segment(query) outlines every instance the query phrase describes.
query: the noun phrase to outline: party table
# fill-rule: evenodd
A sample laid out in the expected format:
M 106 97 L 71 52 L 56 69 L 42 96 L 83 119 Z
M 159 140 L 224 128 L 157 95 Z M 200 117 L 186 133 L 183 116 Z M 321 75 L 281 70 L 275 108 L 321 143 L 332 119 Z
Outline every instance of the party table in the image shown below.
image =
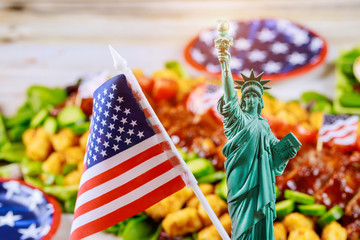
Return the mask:
M 305 91 L 313 90 L 330 97 L 334 97 L 334 60 L 342 49 L 348 49 L 360 43 L 360 2 L 356 0 L 295 0 L 291 1 L 281 0 L 235 0 L 231 1 L 199 0 L 195 1 L 159 0 L 142 0 L 126 1 L 106 0 L 102 1 L 90 0 L 65 1 L 55 0 L 48 1 L 42 0 L 22 1 L 2 0 L 0 4 L 0 100 L 1 112 L 11 115 L 24 100 L 27 87 L 34 84 L 50 86 L 66 86 L 75 83 L 79 77 L 97 73 L 104 70 L 108 71 L 109 75 L 115 75 L 111 56 L 108 50 L 109 43 L 128 61 L 130 68 L 140 68 L 148 75 L 163 67 L 166 61 L 175 60 L 185 65 L 190 74 L 194 76 L 204 75 L 187 64 L 183 55 L 186 44 L 202 30 L 216 27 L 216 19 L 225 18 L 235 21 L 258 18 L 281 18 L 293 21 L 315 32 L 327 40 L 329 50 L 324 64 L 305 74 L 273 83 L 271 92 L 275 97 L 285 100 L 297 99 Z M 64 214 L 55 240 L 68 239 L 72 218 L 71 214 Z M 102 233 L 90 239 L 116 239 L 109 235 L 103 236 Z

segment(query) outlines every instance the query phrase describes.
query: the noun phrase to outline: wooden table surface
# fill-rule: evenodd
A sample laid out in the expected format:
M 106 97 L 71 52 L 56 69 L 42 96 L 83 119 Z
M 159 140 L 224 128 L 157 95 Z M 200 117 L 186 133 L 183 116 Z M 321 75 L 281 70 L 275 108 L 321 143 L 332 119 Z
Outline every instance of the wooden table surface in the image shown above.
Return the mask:
M 340 50 L 350 48 L 360 43 L 360 0 L 257 0 L 211 1 L 139 0 L 130 1 L 112 0 L 82 0 L 78 1 L 66 0 L 1 0 L 0 5 L 0 102 L 1 110 L 6 114 L 11 114 L 24 101 L 26 88 L 33 84 L 44 84 L 50 86 L 64 86 L 75 82 L 79 76 L 106 70 L 113 74 L 111 57 L 107 45 L 112 44 L 128 62 L 132 68 L 141 67 L 147 75 L 162 68 L 165 61 L 175 59 L 185 64 L 182 52 L 188 41 L 202 30 L 215 27 L 217 18 L 225 18 L 231 20 L 240 20 L 258 18 L 286 18 L 302 25 L 316 32 L 327 40 L 330 48 L 326 64 L 305 75 L 274 84 L 272 92 L 277 97 L 284 99 L 296 98 L 304 91 L 313 89 L 332 97 L 334 90 L 333 61 Z M 192 75 L 200 75 L 193 69 L 186 65 Z M 66 232 L 69 221 L 65 222 L 61 230 Z M 63 234 L 56 239 L 67 239 Z

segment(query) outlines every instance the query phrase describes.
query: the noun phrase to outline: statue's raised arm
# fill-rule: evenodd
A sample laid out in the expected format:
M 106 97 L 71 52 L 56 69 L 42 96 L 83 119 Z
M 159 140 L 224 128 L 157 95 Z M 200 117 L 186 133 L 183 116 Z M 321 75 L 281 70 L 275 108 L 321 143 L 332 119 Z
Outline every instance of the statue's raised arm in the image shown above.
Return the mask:
M 222 81 L 224 92 L 224 98 L 225 102 L 229 102 L 233 98 L 236 93 L 234 89 L 234 85 L 232 76 L 231 72 L 230 63 L 231 56 L 228 50 L 233 44 L 233 39 L 228 36 L 229 24 L 226 20 L 217 20 L 217 29 L 219 33 L 220 37 L 215 39 L 215 46 L 218 50 L 218 58 L 221 65 L 222 73 Z

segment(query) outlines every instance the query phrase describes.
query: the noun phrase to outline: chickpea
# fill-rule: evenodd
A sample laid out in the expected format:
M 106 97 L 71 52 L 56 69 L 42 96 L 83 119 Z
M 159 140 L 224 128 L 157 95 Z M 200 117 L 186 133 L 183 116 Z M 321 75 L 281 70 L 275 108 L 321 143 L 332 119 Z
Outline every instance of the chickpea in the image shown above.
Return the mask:
M 297 212 L 295 212 L 286 216 L 283 221 L 284 226 L 286 227 L 289 232 L 295 230 L 299 228 L 303 228 L 314 229 L 314 222 L 309 218 Z
M 320 240 L 319 236 L 318 236 L 314 230 L 307 228 L 301 228 L 301 227 L 289 232 L 290 233 L 288 239 L 289 240 Z
M 162 222 L 162 226 L 164 230 L 168 235 L 173 236 L 181 236 L 186 235 L 186 234 L 195 232 L 201 229 L 203 226 L 200 216 L 198 214 L 196 209 L 192 208 L 186 208 L 170 213 L 166 216 Z
M 42 165 L 42 169 L 43 171 L 55 174 L 61 174 L 63 163 L 65 162 L 65 158 L 63 153 L 61 152 L 53 152 L 49 157 Z
M 338 222 L 334 221 L 332 222 L 326 226 L 324 228 L 322 232 L 321 240 L 346 240 L 347 238 L 347 232 L 345 228 L 341 226 Z
M 287 240 L 287 231 L 283 223 L 280 222 L 276 222 L 272 225 L 274 225 L 274 230 L 275 240 Z

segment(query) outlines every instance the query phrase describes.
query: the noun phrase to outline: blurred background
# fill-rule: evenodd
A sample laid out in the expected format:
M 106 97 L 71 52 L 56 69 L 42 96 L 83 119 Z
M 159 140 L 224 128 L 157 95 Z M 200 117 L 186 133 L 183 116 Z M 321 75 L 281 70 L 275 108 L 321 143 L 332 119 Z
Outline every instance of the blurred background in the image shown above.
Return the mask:
M 360 39 L 360 1 L 356 0 L 276 0 L 272 1 L 262 0 L 212 1 L 179 1 L 169 0 L 147 1 L 83 0 L 79 1 L 35 0 L 25 1 L 3 0 L 0 3 L 0 75 L 1 87 L 0 102 L 4 112 L 9 113 L 24 100 L 24 91 L 30 85 L 36 83 L 52 86 L 64 86 L 75 82 L 78 77 L 86 74 L 98 72 L 105 69 L 112 71 L 112 61 L 107 45 L 112 44 L 128 61 L 130 68 L 141 68 L 147 75 L 163 67 L 165 61 L 174 59 L 184 63 L 183 51 L 187 43 L 201 31 L 210 28 L 215 28 L 217 19 L 224 18 L 235 21 L 258 18 L 283 18 L 291 20 L 310 29 L 326 39 L 329 45 L 329 54 L 325 65 L 303 76 L 285 81 L 271 91 L 278 97 L 288 99 L 298 96 L 297 92 L 288 92 L 288 89 L 299 82 L 305 90 L 314 88 L 331 97 L 334 89 L 333 77 L 327 74 L 331 68 L 331 64 L 340 50 L 352 47 L 358 44 Z M 192 67 L 185 65 L 192 75 L 200 75 Z
M 26 100 L 26 91 L 29 86 L 36 84 L 52 87 L 57 86 L 64 87 L 75 83 L 80 77 L 96 74 L 104 70 L 111 76 L 116 74 L 108 47 L 109 43 L 127 60 L 130 68 L 140 68 L 147 76 L 164 67 L 166 61 L 175 60 L 181 63 L 191 75 L 196 77 L 207 74 L 198 72 L 185 61 L 184 50 L 187 44 L 203 30 L 216 28 L 216 19 L 223 18 L 234 21 L 264 18 L 278 18 L 287 19 L 315 32 L 327 41 L 328 51 L 325 61 L 314 69 L 301 75 L 272 83 L 270 93 L 280 100 L 298 99 L 304 91 L 315 91 L 333 99 L 335 91 L 335 62 L 341 51 L 352 49 L 360 44 L 360 0 L 235 0 L 231 1 L 199 0 L 195 1 L 185 0 L 135 0 L 131 1 L 113 0 L 30 0 L 23 1 L 0 0 L 0 111 L 5 115 L 11 115 Z M 64 215 L 61 227 L 56 239 L 68 239 L 72 215 Z

